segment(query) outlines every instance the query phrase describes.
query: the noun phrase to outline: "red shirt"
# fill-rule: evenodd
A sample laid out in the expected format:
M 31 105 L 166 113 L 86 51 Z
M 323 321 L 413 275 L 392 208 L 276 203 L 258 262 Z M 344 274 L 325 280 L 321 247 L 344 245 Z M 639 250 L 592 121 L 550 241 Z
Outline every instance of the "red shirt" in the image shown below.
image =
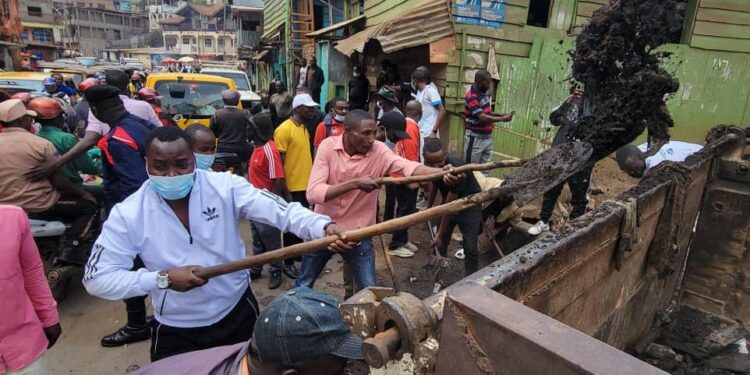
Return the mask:
M 52 326 L 59 322 L 57 309 L 46 278 L 38 249 L 31 234 L 29 220 L 21 208 L 8 205 L 0 205 L 0 248 L 0 271 L 2 278 L 0 285 L 0 300 L 2 301 L 0 325 L 0 374 L 19 370 L 28 366 L 45 353 L 48 343 L 43 328 Z
M 284 171 L 279 151 L 273 140 L 270 140 L 261 147 L 256 147 L 253 151 L 248 169 L 249 179 L 250 183 L 255 187 L 259 189 L 266 189 L 272 192 L 274 180 L 284 178 Z
M 317 127 L 315 132 L 313 144 L 314 146 L 318 146 L 326 137 L 326 127 L 324 121 L 321 121 Z M 338 122 L 332 118 L 331 121 L 331 132 L 329 136 L 336 136 L 341 135 L 344 131 L 344 125 Z

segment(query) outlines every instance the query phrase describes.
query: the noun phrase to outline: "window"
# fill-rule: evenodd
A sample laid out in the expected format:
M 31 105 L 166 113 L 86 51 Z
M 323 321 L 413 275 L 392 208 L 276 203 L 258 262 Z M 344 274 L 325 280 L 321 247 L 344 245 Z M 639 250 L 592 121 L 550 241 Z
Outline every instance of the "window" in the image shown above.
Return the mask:
M 526 23 L 527 25 L 540 27 L 546 28 L 548 24 L 552 0 L 531 0 L 529 4 L 527 21 Z
M 81 8 L 85 8 L 85 2 L 76 2 L 76 6 Z
M 29 31 L 27 30 L 23 30 L 22 33 L 22 40 L 24 41 L 28 41 L 29 39 Z
M 88 27 L 81 27 L 80 29 L 81 37 L 84 38 L 90 38 L 92 34 L 91 31 L 92 30 Z
M 113 39 L 116 40 L 120 40 L 122 39 L 121 32 L 120 30 L 113 30 Z
M 209 37 L 205 38 L 204 39 L 204 46 L 207 47 L 212 47 L 213 38 L 207 38 Z
M 27 9 L 28 15 L 34 17 L 42 17 L 42 9 L 41 7 L 33 6 L 28 6 Z
M 185 45 L 189 45 L 190 43 L 190 37 L 183 37 L 182 40 L 182 44 Z
M 52 34 L 50 29 L 46 29 L 36 28 L 34 29 L 33 30 L 33 39 L 34 41 L 43 42 L 52 42 Z
M 225 44 L 224 39 L 225 38 L 219 38 L 217 42 L 218 47 L 224 47 Z

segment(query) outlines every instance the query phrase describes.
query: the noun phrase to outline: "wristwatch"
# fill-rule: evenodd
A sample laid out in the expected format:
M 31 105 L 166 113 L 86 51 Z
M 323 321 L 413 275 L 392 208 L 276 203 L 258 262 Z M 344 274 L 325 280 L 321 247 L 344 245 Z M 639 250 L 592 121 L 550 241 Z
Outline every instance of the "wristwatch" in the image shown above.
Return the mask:
M 160 273 L 157 276 L 157 288 L 160 289 L 166 289 L 168 288 L 170 284 L 170 280 L 169 275 L 165 272 L 164 274 Z

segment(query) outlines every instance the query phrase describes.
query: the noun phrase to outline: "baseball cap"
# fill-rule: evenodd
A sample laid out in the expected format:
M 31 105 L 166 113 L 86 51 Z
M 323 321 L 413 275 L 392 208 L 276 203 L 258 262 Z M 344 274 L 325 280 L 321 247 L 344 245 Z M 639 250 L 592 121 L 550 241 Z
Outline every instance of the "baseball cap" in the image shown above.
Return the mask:
M 364 359 L 362 348 L 362 339 L 353 333 L 339 316 L 337 299 L 328 295 L 306 287 L 297 287 L 286 292 L 275 299 L 261 312 L 254 327 L 253 340 L 254 350 L 262 362 L 289 364 L 315 359 L 321 356 L 332 354 L 339 357 L 353 359 Z
M 384 126 L 388 130 L 389 130 L 399 139 L 408 139 L 412 138 L 406 132 L 406 122 L 405 118 L 402 114 L 397 112 L 394 110 L 383 114 L 380 120 L 380 125 Z
M 8 123 L 18 119 L 26 115 L 36 117 L 37 113 L 32 110 L 27 110 L 22 100 L 18 99 L 10 99 L 0 103 L 0 122 Z
M 302 93 L 295 96 L 293 100 L 292 107 L 294 109 L 300 106 L 311 107 L 319 107 L 320 105 L 314 101 L 310 95 L 306 93 Z
M 389 87 L 385 86 L 383 86 L 377 93 L 376 95 L 382 97 L 382 98 L 397 104 L 398 103 L 398 99 L 396 98 L 395 91 Z
M 55 78 L 51 77 L 47 77 L 43 79 L 42 84 L 45 85 L 56 85 L 56 81 Z

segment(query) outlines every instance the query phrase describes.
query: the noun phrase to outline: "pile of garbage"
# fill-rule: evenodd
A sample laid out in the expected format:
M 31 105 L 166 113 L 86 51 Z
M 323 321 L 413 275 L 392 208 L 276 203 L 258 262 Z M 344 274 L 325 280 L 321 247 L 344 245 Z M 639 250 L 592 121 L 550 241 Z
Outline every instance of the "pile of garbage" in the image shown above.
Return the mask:
M 750 374 L 750 347 L 748 330 L 741 323 L 727 320 L 688 306 L 682 306 L 665 319 L 662 326 L 655 331 L 655 341 L 638 343 L 634 349 L 640 359 L 673 374 L 686 375 L 697 375 Z
M 676 92 L 679 87 L 678 80 L 661 67 L 659 63 L 669 55 L 656 50 L 659 46 L 672 42 L 682 29 L 685 0 L 620 0 L 613 1 L 596 11 L 577 39 L 572 55 L 572 76 L 574 85 L 583 84 L 585 88 L 582 116 L 568 135 L 591 144 L 594 148 L 593 160 L 599 160 L 634 140 L 648 127 L 650 144 L 657 149 L 669 140 L 668 128 L 674 125 L 665 103 L 665 97 Z

